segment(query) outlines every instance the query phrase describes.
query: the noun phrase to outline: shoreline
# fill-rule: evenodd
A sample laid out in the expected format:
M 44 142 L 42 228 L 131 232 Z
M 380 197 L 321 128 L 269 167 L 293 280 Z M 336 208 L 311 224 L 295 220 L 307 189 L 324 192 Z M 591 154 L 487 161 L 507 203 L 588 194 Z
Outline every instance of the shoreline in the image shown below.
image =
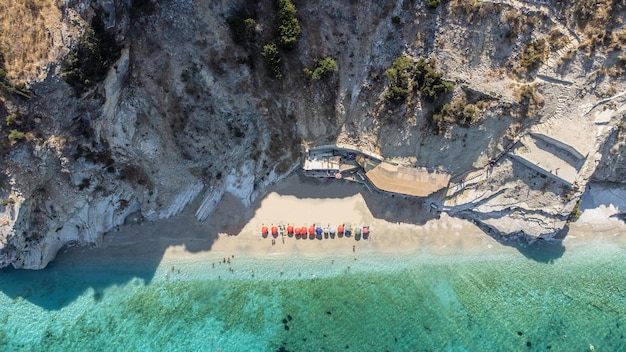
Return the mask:
M 293 272 L 284 268 L 305 267 L 300 263 L 329 262 L 350 267 L 350 262 L 377 267 L 379 261 L 406 262 L 415 257 L 463 257 L 467 258 L 506 255 L 533 258 L 513 243 L 498 242 L 469 221 L 451 217 L 442 212 L 439 217 L 423 208 L 418 200 L 395 197 L 369 192 L 360 185 L 341 182 L 313 180 L 294 174 L 269 188 L 267 194 L 246 208 L 235 196 L 226 193 L 213 214 L 203 223 L 195 221 L 191 205 L 177 216 L 169 219 L 124 225 L 104 236 L 102 245 L 91 248 L 73 247 L 59 253 L 56 261 L 71 261 L 79 265 L 83 260 L 102 262 L 110 261 L 149 262 L 157 267 L 155 277 L 159 272 L 167 277 L 167 266 L 176 265 L 232 266 L 220 260 L 231 260 L 235 263 L 249 262 L 246 267 L 254 267 L 253 262 L 264 261 L 282 268 L 286 277 L 293 277 Z M 558 260 L 563 253 L 592 241 L 606 240 L 626 249 L 626 224 L 609 216 L 615 209 L 593 203 L 593 197 L 586 197 L 582 214 L 578 222 L 570 224 L 567 234 L 562 242 L 556 244 L 562 247 L 553 259 Z M 356 241 L 354 237 L 314 240 L 284 236 L 276 238 L 276 244 L 272 245 L 272 235 L 262 239 L 260 231 L 262 225 L 278 224 L 300 226 L 315 224 L 335 226 L 342 223 L 350 223 L 354 226 L 370 226 L 371 232 L 369 240 Z M 328 268 L 329 274 L 338 270 Z

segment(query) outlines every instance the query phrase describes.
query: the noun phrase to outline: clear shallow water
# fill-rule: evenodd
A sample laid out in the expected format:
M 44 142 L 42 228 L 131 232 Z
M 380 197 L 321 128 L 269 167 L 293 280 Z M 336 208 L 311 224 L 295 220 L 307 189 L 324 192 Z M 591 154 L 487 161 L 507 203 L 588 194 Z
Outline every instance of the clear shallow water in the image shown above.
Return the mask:
M 591 345 L 598 351 L 622 351 L 626 345 L 626 252 L 614 244 L 599 242 L 566 251 L 563 256 L 549 264 L 531 260 L 515 252 L 485 256 L 468 255 L 442 256 L 420 255 L 408 258 L 338 258 L 333 265 L 325 261 L 303 261 L 297 266 L 287 266 L 281 275 L 277 268 L 286 264 L 278 261 L 233 261 L 236 272 L 232 275 L 225 265 L 202 262 L 167 263 L 155 268 L 127 262 L 77 264 L 59 260 L 49 269 L 39 272 L 4 270 L 0 275 L 0 346 L 2 350 L 37 350 L 56 351 L 79 350 L 130 350 L 275 351 L 281 348 L 292 351 L 344 350 L 363 351 L 419 351 L 423 350 L 474 351 L 549 350 L 556 351 L 589 350 Z

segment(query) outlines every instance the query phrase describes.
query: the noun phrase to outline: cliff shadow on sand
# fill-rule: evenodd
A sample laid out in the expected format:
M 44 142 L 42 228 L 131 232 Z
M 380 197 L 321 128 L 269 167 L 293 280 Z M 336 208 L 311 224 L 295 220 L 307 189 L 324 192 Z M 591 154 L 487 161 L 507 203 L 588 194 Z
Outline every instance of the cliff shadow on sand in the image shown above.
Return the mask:
M 147 221 L 125 225 L 104 235 L 103 242 L 100 246 L 91 248 L 75 247 L 62 249 L 54 260 L 41 270 L 21 270 L 6 268 L 0 270 L 0 291 L 15 300 L 24 299 L 44 309 L 52 311 L 61 309 L 73 303 L 81 296 L 90 293 L 95 301 L 101 301 L 108 287 L 133 284 L 142 285 L 150 283 L 157 275 L 174 276 L 180 273 L 178 268 L 163 268 L 158 272 L 166 251 L 179 249 L 191 253 L 209 251 L 218 237 L 218 229 L 209 222 L 199 222 L 194 218 L 194 206 L 189 206 L 180 214 L 167 220 Z
M 399 195 L 387 194 L 371 189 L 370 186 L 349 181 L 339 180 L 333 178 L 321 179 L 306 177 L 299 173 L 290 176 L 275 187 L 273 191 L 283 196 L 293 196 L 299 199 L 315 198 L 324 199 L 345 198 L 360 195 L 364 200 L 368 210 L 374 218 L 392 223 L 403 223 L 417 225 L 423 225 L 430 220 L 437 219 L 437 214 L 429 211 L 421 199 Z

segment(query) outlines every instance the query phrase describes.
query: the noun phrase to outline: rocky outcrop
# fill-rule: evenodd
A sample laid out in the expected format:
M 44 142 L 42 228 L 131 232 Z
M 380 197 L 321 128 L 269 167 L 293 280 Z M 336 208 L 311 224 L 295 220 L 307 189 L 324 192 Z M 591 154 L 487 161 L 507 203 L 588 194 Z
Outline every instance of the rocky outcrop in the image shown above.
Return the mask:
M 432 9 L 424 2 L 396 1 L 348 2 L 344 1 L 296 2 L 302 32 L 295 47 L 280 49 L 283 79 L 273 79 L 262 54 L 263 46 L 276 38 L 276 17 L 274 1 L 172 1 L 82 0 L 43 5 L 39 13 L 45 18 L 41 32 L 50 29 L 49 51 L 24 65 L 12 60 L 7 74 L 33 93 L 30 101 L 3 92 L 0 117 L 17 113 L 26 136 L 4 152 L 4 177 L 0 186 L 4 205 L 0 210 L 0 266 L 12 265 L 21 268 L 43 268 L 63 245 L 97 245 L 104 233 L 125 222 L 172 217 L 194 203 L 197 220 L 204 221 L 227 191 L 249 205 L 266 187 L 297 168 L 303 147 L 331 143 L 347 143 L 407 165 L 445 170 L 453 176 L 449 191 L 426 200 L 453 215 L 470 219 L 500 236 L 549 237 L 562 228 L 591 175 L 602 180 L 621 180 L 622 121 L 624 80 L 600 75 L 597 70 L 617 60 L 614 52 L 583 53 L 576 50 L 585 38 L 569 18 L 570 10 L 545 1 L 448 1 Z M 92 17 L 97 15 L 122 45 L 121 55 L 104 80 L 78 96 L 60 77 L 60 59 L 69 52 Z M 415 59 L 430 58 L 447 79 L 455 82 L 454 93 L 432 102 L 413 90 L 403 103 L 390 103 L 384 98 L 388 85 L 384 72 L 400 54 Z M 479 107 L 470 124 L 447 124 L 440 134 L 434 133 L 432 115 L 454 100 Z M 518 62 L 528 44 L 539 38 L 563 38 L 564 44 L 549 50 L 540 66 L 520 74 Z M 301 73 L 327 55 L 337 62 L 337 71 L 318 81 Z M 4 51 L 11 60 L 29 55 L 24 37 Z M 244 37 L 235 36 L 232 19 L 239 15 L 253 20 Z M 581 163 L 573 165 L 562 151 L 575 150 Z M 549 155 L 555 166 L 539 165 L 538 153 Z M 572 165 L 567 174 L 556 175 L 559 165 Z M 55 30 L 51 23 L 61 21 Z

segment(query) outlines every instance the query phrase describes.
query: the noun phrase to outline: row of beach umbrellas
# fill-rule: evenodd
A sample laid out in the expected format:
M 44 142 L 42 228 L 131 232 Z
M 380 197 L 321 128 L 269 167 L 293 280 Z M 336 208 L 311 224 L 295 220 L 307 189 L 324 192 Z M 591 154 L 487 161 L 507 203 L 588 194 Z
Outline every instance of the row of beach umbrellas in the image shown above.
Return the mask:
M 328 226 L 323 228 L 319 226 L 312 225 L 308 227 L 294 227 L 292 224 L 285 227 L 273 225 L 269 227 L 264 224 L 261 228 L 261 233 L 263 237 L 267 237 L 271 233 L 275 238 L 279 235 L 286 235 L 290 237 L 294 235 L 297 237 L 300 236 L 321 236 L 321 234 L 333 236 L 337 233 L 340 237 L 344 235 L 350 237 L 353 232 L 355 236 L 363 236 L 366 240 L 370 232 L 369 226 L 357 227 L 353 229 L 351 225 L 347 224 L 341 224 L 336 228 Z

